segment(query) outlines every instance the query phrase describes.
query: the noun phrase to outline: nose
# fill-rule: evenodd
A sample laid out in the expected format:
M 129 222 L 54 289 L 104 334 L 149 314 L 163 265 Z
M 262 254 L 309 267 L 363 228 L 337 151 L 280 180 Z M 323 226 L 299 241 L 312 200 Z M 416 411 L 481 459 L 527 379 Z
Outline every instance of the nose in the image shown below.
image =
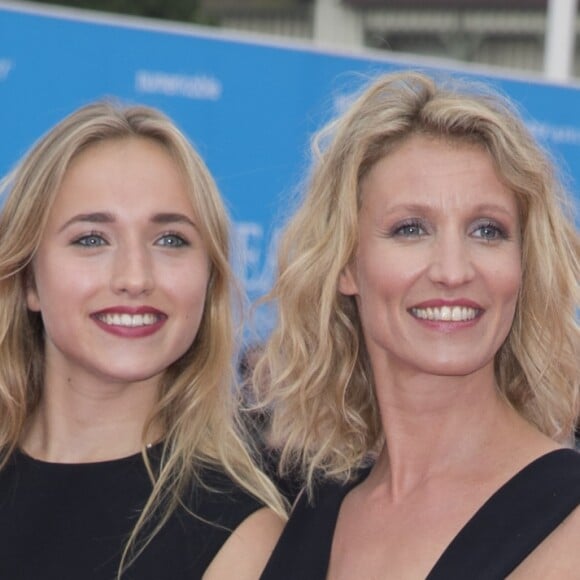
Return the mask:
M 429 268 L 429 276 L 432 281 L 437 284 L 449 287 L 457 287 L 467 283 L 472 280 L 475 274 L 475 270 L 469 246 L 469 242 L 463 235 L 450 232 L 442 232 L 437 237 L 432 248 L 431 262 Z
M 113 258 L 114 262 L 112 269 L 111 284 L 114 292 L 120 294 L 124 294 L 133 297 L 150 294 L 155 287 L 152 259 L 149 251 L 141 244 L 133 243 L 120 245 L 116 250 Z

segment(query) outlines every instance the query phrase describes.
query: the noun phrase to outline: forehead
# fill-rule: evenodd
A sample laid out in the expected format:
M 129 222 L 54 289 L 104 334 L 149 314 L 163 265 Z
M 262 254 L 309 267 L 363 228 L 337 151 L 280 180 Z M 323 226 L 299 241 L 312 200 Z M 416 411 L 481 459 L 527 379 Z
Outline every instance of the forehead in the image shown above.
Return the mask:
M 119 170 L 127 163 L 131 163 L 131 167 L 141 164 L 144 172 L 148 173 L 148 167 L 151 172 L 161 169 L 168 172 L 182 174 L 179 165 L 172 156 L 167 147 L 153 138 L 137 136 L 107 138 L 90 143 L 72 157 L 65 172 L 64 179 L 69 179 L 71 175 L 81 172 L 92 171 L 97 172 L 102 169 Z M 126 174 L 130 173 L 127 168 Z
M 504 184 L 497 172 L 491 155 L 481 146 L 467 142 L 450 140 L 420 135 L 416 135 L 407 139 L 373 165 L 361 183 L 362 204 L 367 205 L 377 202 L 384 204 L 405 202 L 435 205 L 464 205 L 469 202 L 491 201 L 505 204 L 517 212 L 517 202 L 515 196 L 508 186 Z
M 149 138 L 129 137 L 130 138 L 110 139 L 92 144 L 73 157 L 54 196 L 51 213 L 69 205 L 72 211 L 76 206 L 105 204 L 136 209 L 156 205 L 161 207 L 165 204 L 180 207 L 181 211 L 193 211 L 193 202 L 184 172 L 166 148 L 161 144 Z

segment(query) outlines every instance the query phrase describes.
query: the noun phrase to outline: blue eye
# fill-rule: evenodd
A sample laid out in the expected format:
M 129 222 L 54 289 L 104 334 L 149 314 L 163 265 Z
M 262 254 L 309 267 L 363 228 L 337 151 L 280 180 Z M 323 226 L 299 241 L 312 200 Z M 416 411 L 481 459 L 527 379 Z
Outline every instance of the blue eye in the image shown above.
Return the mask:
M 426 231 L 420 222 L 416 221 L 411 221 L 396 226 L 392 234 L 393 236 L 406 237 L 418 237 L 426 234 Z
M 477 226 L 475 230 L 473 235 L 478 238 L 488 241 L 493 241 L 508 238 L 504 230 L 496 224 L 492 223 L 485 223 Z
M 161 246 L 178 248 L 179 247 L 188 246 L 189 242 L 185 240 L 182 236 L 175 234 L 165 234 L 159 238 L 159 239 L 156 243 Z
M 98 247 L 108 244 L 101 235 L 92 233 L 87 235 L 84 235 L 76 239 L 72 242 L 74 245 L 78 245 L 90 248 Z

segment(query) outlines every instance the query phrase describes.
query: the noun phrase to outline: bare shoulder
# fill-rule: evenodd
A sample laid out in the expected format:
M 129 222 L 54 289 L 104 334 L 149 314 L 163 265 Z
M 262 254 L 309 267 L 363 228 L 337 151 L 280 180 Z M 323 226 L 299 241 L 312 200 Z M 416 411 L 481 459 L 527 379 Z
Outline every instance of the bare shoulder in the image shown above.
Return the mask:
M 510 576 L 510 580 L 518 580 L 522 579 L 529 580 L 577 580 L 580 568 L 580 552 L 578 548 L 580 544 L 580 505 L 534 550 Z
M 238 580 L 257 580 L 264 568 L 284 527 L 284 520 L 269 508 L 262 508 L 245 519 L 232 533 L 220 550 L 203 576 L 203 580 L 230 580 L 234 577 Z

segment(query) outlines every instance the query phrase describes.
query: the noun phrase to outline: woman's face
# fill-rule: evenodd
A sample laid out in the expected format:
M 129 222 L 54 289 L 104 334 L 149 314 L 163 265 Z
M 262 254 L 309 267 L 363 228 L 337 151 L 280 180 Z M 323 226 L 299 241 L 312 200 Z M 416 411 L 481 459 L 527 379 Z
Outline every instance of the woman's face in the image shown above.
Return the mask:
M 108 141 L 90 147 L 73 160 L 58 191 L 38 250 L 32 264 L 33 279 L 27 293 L 27 308 L 41 313 L 45 330 L 47 372 L 56 379 L 74 383 L 93 379 L 111 383 L 124 383 L 151 380 L 156 382 L 165 369 L 186 352 L 195 338 L 203 312 L 210 267 L 207 253 L 197 225 L 197 218 L 187 193 L 186 185 L 174 161 L 160 145 L 150 140 L 136 138 Z
M 343 294 L 355 296 L 371 364 L 376 372 L 404 372 L 443 375 L 466 375 L 493 364 L 494 356 L 507 336 L 513 320 L 521 279 L 520 223 L 517 204 L 513 193 L 500 182 L 488 153 L 475 146 L 451 143 L 415 135 L 376 164 L 361 183 L 362 204 L 359 216 L 359 245 L 353 262 L 341 275 L 339 289 Z

